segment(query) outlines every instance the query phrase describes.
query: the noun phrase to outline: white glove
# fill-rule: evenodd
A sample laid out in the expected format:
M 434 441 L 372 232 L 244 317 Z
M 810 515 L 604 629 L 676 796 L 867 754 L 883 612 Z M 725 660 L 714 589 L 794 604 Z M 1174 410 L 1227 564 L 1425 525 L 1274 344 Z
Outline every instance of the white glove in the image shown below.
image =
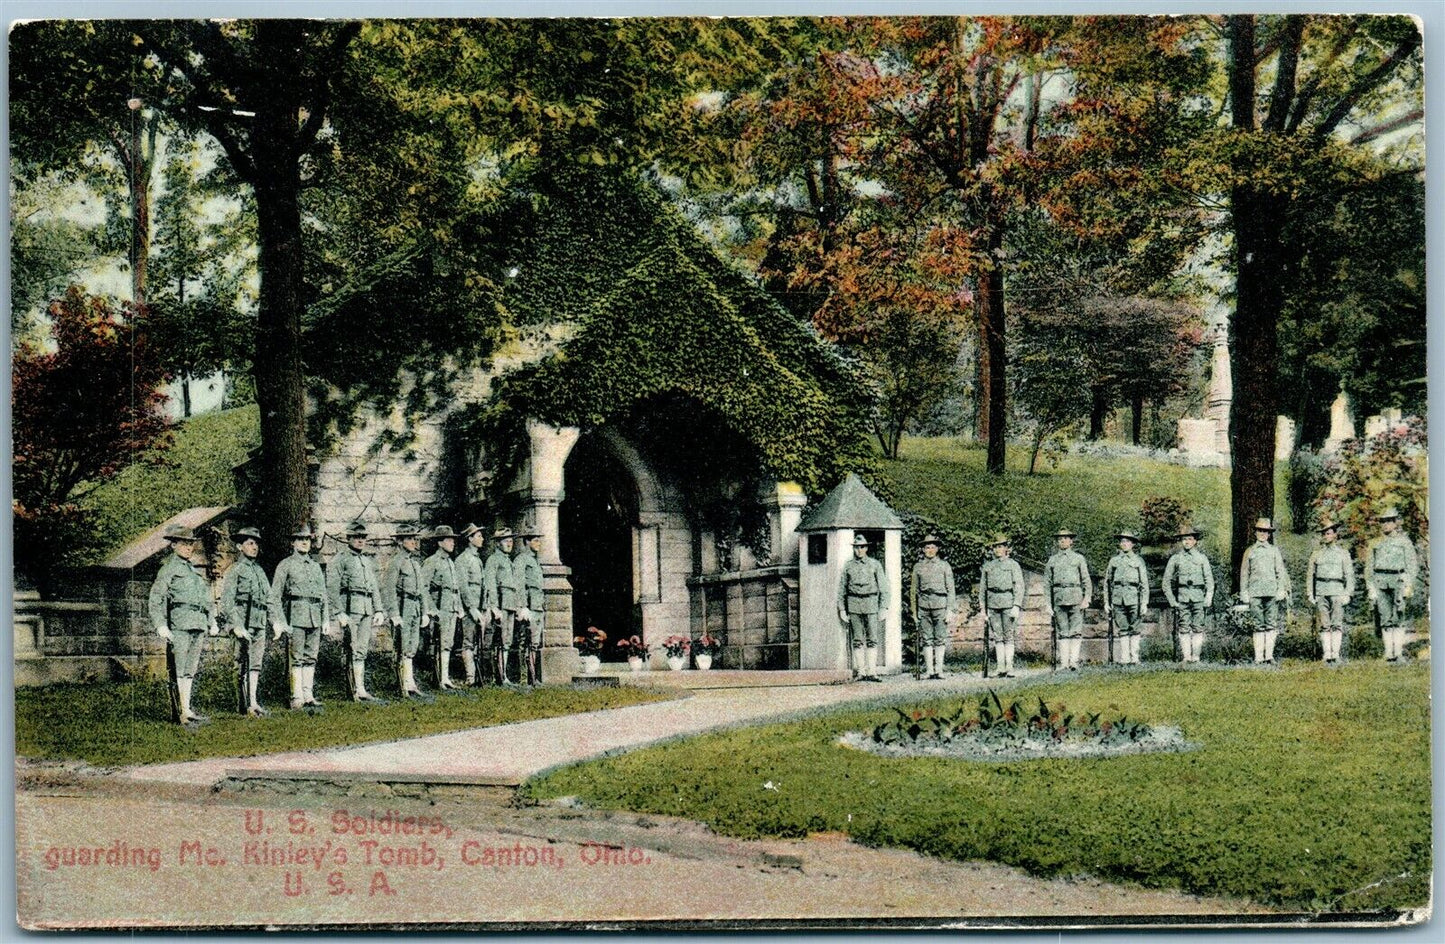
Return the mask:
M 1372 602 L 1377 600 L 1378 593 L 1376 587 L 1370 586 L 1367 591 L 1368 599 Z
M 1148 617 L 1149 611 L 1147 607 L 1141 607 L 1139 613 L 1139 619 L 1142 621 Z
M 273 623 L 273 638 L 279 640 L 279 639 L 283 633 L 289 633 L 290 630 L 288 626 L 279 620 L 274 622 Z
M 342 638 L 342 627 L 334 622 L 323 626 L 323 634 L 329 638 L 336 639 Z
M 522 607 L 517 612 L 517 618 L 527 622 L 531 622 L 532 615 L 530 609 L 526 607 Z
M 881 627 L 886 621 L 887 617 L 887 613 L 880 611 L 877 615 L 878 621 Z
M 1412 596 L 1413 590 L 1412 584 L 1407 583 L 1402 586 L 1402 597 L 1408 598 Z
M 949 611 L 945 617 L 945 623 L 947 627 L 951 628 L 958 622 L 958 613 L 955 611 Z
M 373 614 L 373 624 L 378 627 L 385 624 L 387 620 L 386 616 L 382 611 L 378 611 Z
M 431 621 L 431 617 L 427 614 L 423 614 L 421 618 L 420 625 L 421 628 L 426 628 L 430 626 Z
M 1013 619 L 1018 619 L 1020 615 L 1021 610 L 1019 606 L 1016 605 L 1010 608 L 1010 614 Z
M 1106 616 L 1110 614 L 1112 610 L 1112 606 L 1108 603 L 1105 603 L 1103 609 Z
M 216 620 L 212 619 L 209 624 L 208 633 L 211 636 L 220 636 L 220 631 L 219 626 Z
M 1210 607 L 1213 599 L 1212 595 L 1208 595 L 1204 601 L 1204 605 L 1206 609 Z
M 155 630 L 160 637 L 168 642 L 172 641 L 173 637 L 169 629 L 164 626 L 160 626 Z
M 1348 595 L 1343 598 L 1342 605 L 1347 607 L 1351 602 L 1354 597 Z
M 343 628 L 348 628 L 351 624 L 349 615 L 342 613 L 337 616 L 335 621 L 338 627 Z
M 479 624 L 483 622 L 483 615 L 481 611 L 475 607 L 470 610 L 470 616 L 473 621 Z
M 1308 595 L 1307 598 L 1309 605 L 1316 605 L 1316 598 L 1312 595 Z
M 1285 600 L 1288 594 L 1288 591 L 1280 591 L 1275 594 L 1274 598 L 1276 601 L 1280 601 Z
M 402 618 L 398 615 L 393 615 L 391 619 L 392 625 L 399 628 L 402 624 Z
M 232 627 L 232 632 L 236 637 L 236 638 L 244 640 L 248 638 L 248 635 L 245 628 L 239 625 L 237 625 Z
M 488 615 L 491 620 L 501 621 L 503 617 L 502 609 L 495 607 L 489 609 Z
M 848 617 L 846 612 L 844 608 L 839 607 L 838 611 L 839 621 L 846 624 L 848 621 Z

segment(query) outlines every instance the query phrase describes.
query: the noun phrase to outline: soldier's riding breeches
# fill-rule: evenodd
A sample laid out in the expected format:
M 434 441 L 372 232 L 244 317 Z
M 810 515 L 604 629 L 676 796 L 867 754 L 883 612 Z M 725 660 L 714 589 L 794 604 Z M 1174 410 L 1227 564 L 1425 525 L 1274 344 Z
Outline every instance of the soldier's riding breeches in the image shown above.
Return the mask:
M 198 668 L 202 647 L 204 643 L 204 630 L 172 630 L 172 644 L 177 678 L 189 679 L 195 675 Z
M 990 631 L 991 643 L 1017 643 L 1017 618 L 1012 615 L 1012 607 L 1005 609 L 989 609 L 987 615 Z
M 320 628 L 299 628 L 293 627 L 291 633 L 291 663 L 293 667 L 307 667 L 316 665 L 322 632 Z
M 1405 600 L 1399 588 L 1387 587 L 1379 587 L 1377 591 L 1375 604 L 1378 617 L 1378 624 L 1381 629 L 1390 629 L 1399 628 L 1403 618 L 1404 604 Z
M 1140 608 L 1137 604 L 1115 604 L 1112 608 L 1112 618 L 1115 635 L 1121 637 L 1138 635 L 1140 631 L 1140 621 L 1141 617 Z
M 1057 605 L 1054 607 L 1053 622 L 1058 638 L 1063 639 L 1077 638 L 1082 636 L 1084 620 L 1084 614 L 1082 605 Z
M 439 649 L 449 651 L 455 648 L 458 625 L 458 619 L 455 613 L 440 613 L 435 617 L 434 624 L 439 637 Z
M 543 644 L 544 614 L 533 610 L 531 621 L 516 619 L 516 628 L 518 646 L 526 645 L 534 649 L 541 649 Z
M 267 628 L 263 626 L 257 629 L 248 632 L 248 644 L 247 648 L 248 662 L 248 671 L 258 671 L 262 669 L 267 633 Z
M 1248 603 L 1248 612 L 1257 622 L 1259 627 L 1258 631 L 1275 631 L 1279 629 L 1281 602 L 1271 597 L 1250 597 Z
M 920 607 L 918 611 L 918 624 L 923 637 L 923 644 L 930 646 L 943 646 L 947 644 L 948 636 L 947 610 L 942 608 L 936 609 L 928 609 Z
M 420 628 L 419 621 L 415 616 L 411 618 L 404 618 L 401 626 L 395 628 L 396 642 L 396 649 L 400 656 L 410 659 L 415 656 L 420 647 Z
M 1316 597 L 1316 606 L 1319 617 L 1321 630 L 1344 630 L 1344 608 L 1346 596 L 1342 595 L 1322 595 Z
M 513 646 L 515 622 L 515 611 L 504 609 L 501 612 L 501 618 L 495 622 L 495 628 L 493 638 L 493 648 L 509 649 Z
M 351 617 L 351 624 L 346 631 L 349 637 L 351 652 L 351 660 L 353 664 L 364 663 L 369 652 L 373 634 L 373 621 L 371 616 Z
M 464 615 L 460 618 L 459 637 L 457 648 L 465 652 L 470 652 L 484 647 L 485 641 L 481 636 L 481 626 L 468 615 Z
M 1177 630 L 1180 634 L 1197 633 L 1205 633 L 1205 621 L 1207 610 L 1203 601 L 1186 602 L 1180 601 L 1175 608 L 1177 623 Z
M 872 648 L 877 648 L 879 643 L 878 636 L 878 613 L 849 613 L 849 624 L 850 640 L 853 648 L 865 647 Z

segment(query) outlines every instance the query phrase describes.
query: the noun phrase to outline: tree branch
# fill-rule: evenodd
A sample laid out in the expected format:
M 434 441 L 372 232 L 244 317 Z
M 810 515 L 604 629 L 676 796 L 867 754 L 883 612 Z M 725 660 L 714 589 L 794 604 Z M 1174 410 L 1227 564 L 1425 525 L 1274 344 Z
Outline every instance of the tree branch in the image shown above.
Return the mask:
M 1350 140 L 1350 145 L 1363 144 L 1390 133 L 1420 120 L 1424 114 L 1422 107 L 1407 112 L 1395 118 L 1362 131 Z
M 317 63 L 316 71 L 311 82 L 311 101 L 307 118 L 297 135 L 296 144 L 296 158 L 300 157 L 314 142 L 325 121 L 332 97 L 332 75 L 339 67 L 348 45 L 359 34 L 361 26 L 360 22 L 352 21 L 342 25 L 333 38 L 326 51 Z
M 1421 39 L 1418 31 L 1412 31 L 1408 37 L 1400 42 L 1392 52 L 1373 69 L 1360 78 L 1344 95 L 1321 123 L 1312 133 L 1317 140 L 1322 140 L 1330 135 L 1365 95 L 1388 79 L 1399 66 L 1419 48 Z

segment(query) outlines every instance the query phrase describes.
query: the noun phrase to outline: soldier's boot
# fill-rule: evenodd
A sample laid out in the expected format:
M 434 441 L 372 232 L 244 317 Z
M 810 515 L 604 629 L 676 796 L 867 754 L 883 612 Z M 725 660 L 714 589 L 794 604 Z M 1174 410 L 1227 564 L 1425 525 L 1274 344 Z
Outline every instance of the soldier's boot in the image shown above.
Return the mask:
M 872 681 L 880 681 L 876 667 L 877 648 L 870 646 L 865 648 L 865 658 L 866 674 L 865 678 Z
M 1008 676 L 1008 670 L 1006 660 L 1007 644 L 1000 642 L 994 645 L 995 652 L 994 659 L 999 676 Z
M 265 710 L 259 705 L 258 695 L 260 675 L 259 670 L 252 670 L 248 672 L 249 680 L 249 696 L 250 702 L 248 708 L 248 713 L 254 716 L 261 716 L 265 714 Z
M 311 706 L 316 707 L 321 707 L 322 703 L 317 699 L 314 693 L 314 688 L 316 667 L 314 664 L 305 667 L 304 674 L 306 698 L 306 703 Z
M 1079 663 L 1079 647 L 1082 640 L 1074 638 L 1070 638 L 1062 641 L 1062 647 L 1064 655 L 1064 667 L 1068 670 L 1076 670 Z
M 1006 656 L 1009 675 L 1013 676 L 1014 671 L 1015 653 L 1016 643 L 1010 642 L 1006 644 Z
M 494 651 L 493 658 L 493 672 L 495 683 L 499 686 L 506 686 L 510 684 L 507 674 L 507 667 L 508 657 L 506 649 L 499 647 Z
M 290 708 L 295 709 L 302 707 L 304 703 L 303 675 L 301 667 L 291 667 L 290 672 Z
M 534 657 L 534 650 L 528 647 L 519 653 L 519 659 L 525 662 L 526 674 L 526 683 L 529 687 L 537 685 L 537 678 L 536 665 Z
M 934 649 L 930 646 L 922 646 L 922 654 L 924 665 L 924 673 L 926 677 L 931 677 L 934 673 Z
M 532 670 L 533 684 L 538 685 L 543 683 L 541 668 L 541 648 L 531 648 L 529 651 L 529 658 Z
M 1130 663 L 1136 665 L 1140 664 L 1140 635 L 1134 635 L 1129 638 Z
M 1273 664 L 1275 660 L 1274 652 L 1278 634 L 1278 630 L 1268 630 L 1265 634 L 1265 661 L 1269 663 Z
M 462 658 L 464 669 L 465 685 L 469 687 L 476 685 L 476 666 L 473 651 L 469 649 L 462 652 Z
M 854 679 L 859 679 L 863 678 L 864 655 L 864 647 L 860 646 L 854 646 L 853 651 L 852 671 Z
M 190 707 L 190 702 L 193 679 L 177 677 L 176 682 L 176 688 L 178 697 L 180 722 L 186 724 L 195 718 Z
M 365 687 L 365 662 L 352 662 L 351 669 L 353 684 L 353 701 L 370 701 L 375 700 Z
M 1255 664 L 1261 664 L 1264 660 L 1264 638 L 1265 634 L 1262 632 L 1256 632 L 1252 634 L 1252 638 L 1254 653 L 1254 660 Z
M 935 673 L 939 678 L 943 678 L 945 665 L 946 646 L 934 646 L 934 657 Z
M 1332 630 L 1332 649 L 1335 662 L 1339 662 L 1342 656 L 1343 630 L 1339 629 Z
M 439 689 L 446 690 L 453 690 L 456 686 L 451 682 L 450 675 L 451 649 L 441 649 L 439 653 L 437 672 Z

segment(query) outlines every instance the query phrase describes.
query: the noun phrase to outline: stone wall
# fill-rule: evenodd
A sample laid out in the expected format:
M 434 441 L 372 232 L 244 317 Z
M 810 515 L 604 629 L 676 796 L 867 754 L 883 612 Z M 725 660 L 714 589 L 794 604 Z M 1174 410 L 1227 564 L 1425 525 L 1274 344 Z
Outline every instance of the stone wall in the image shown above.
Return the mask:
M 699 576 L 687 581 L 692 593 L 691 627 L 694 638 L 705 632 L 720 639 L 724 646 L 714 667 L 725 669 L 797 669 L 799 664 L 798 582 L 797 567 L 768 567 L 740 572 Z

